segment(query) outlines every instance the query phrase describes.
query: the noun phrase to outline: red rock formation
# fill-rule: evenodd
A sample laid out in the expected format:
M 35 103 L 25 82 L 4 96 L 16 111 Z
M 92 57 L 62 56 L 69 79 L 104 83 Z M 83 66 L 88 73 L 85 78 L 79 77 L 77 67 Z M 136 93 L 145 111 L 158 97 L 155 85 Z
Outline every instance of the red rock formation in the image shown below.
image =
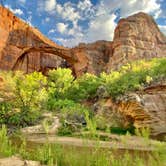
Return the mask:
M 86 63 L 84 68 L 86 73 L 87 72 L 98 74 L 104 71 L 108 72 L 112 69 L 115 69 L 127 63 L 135 60 L 144 59 L 148 59 L 156 57 L 166 57 L 166 38 L 160 31 L 157 25 L 152 17 L 144 13 L 140 12 L 141 13 L 136 14 L 124 19 L 120 20 L 115 30 L 114 34 L 114 38 L 112 42 L 106 41 L 98 41 L 94 43 L 88 44 L 81 44 L 74 49 L 82 48 L 82 53 L 88 58 L 88 62 Z
M 113 42 L 103 41 L 99 41 L 94 43 L 88 44 L 81 44 L 74 48 L 70 49 L 59 46 L 53 42 L 48 39 L 43 35 L 35 28 L 31 27 L 20 19 L 15 16 L 7 9 L 0 6 L 0 69 L 10 70 L 15 69 L 20 69 L 29 72 L 36 70 L 39 71 L 43 71 L 60 66 L 64 63 L 64 59 L 68 62 L 76 75 L 78 76 L 86 72 L 98 74 L 104 71 L 109 71 L 122 65 L 128 62 L 139 59 L 148 59 L 154 57 L 159 57 L 166 56 L 166 38 L 160 31 L 157 26 L 152 17 L 147 15 L 148 14 L 140 13 L 136 14 L 125 19 L 120 20 L 116 29 Z
M 113 45 L 112 44 L 113 53 L 107 66 L 108 66 L 108 70 L 115 68 L 117 68 L 122 65 L 129 62 L 136 60 L 143 59 L 149 59 L 155 57 L 166 57 L 166 38 L 160 31 L 157 25 L 152 17 L 144 13 L 140 12 L 140 13 L 127 17 L 129 18 L 121 19 L 118 24 L 118 25 L 115 30 L 114 34 Z
M 135 93 L 131 93 L 127 95 L 123 96 L 123 97 L 119 103 L 117 109 L 119 110 L 133 121 L 136 128 L 141 128 L 146 127 L 150 128 L 151 134 L 153 136 L 165 135 L 166 133 L 166 103 L 165 105 L 166 97 L 166 85 L 164 84 L 157 84 L 159 85 L 152 86 L 147 88 L 140 92 Z
M 69 62 L 74 63 L 76 58 L 72 55 L 72 51 L 69 49 L 59 46 L 50 40 L 48 39 L 43 35 L 35 28 L 31 27 L 20 19 L 18 18 L 6 8 L 0 6 L 0 63 L 0 68 L 3 69 L 8 70 L 15 69 L 19 69 L 30 72 L 35 70 L 38 71 L 48 68 L 55 68 L 58 66 L 60 66 L 63 61 L 62 57 L 63 58 Z
M 97 75 L 104 71 L 106 71 L 107 63 L 109 62 L 110 56 L 112 53 L 112 42 L 104 41 L 96 41 L 98 42 L 88 44 L 82 43 L 78 45 L 78 46 L 73 49 L 75 54 L 78 54 L 78 57 L 81 58 L 81 64 L 82 62 L 81 66 L 80 63 L 77 63 L 76 71 L 81 74 L 82 73 L 88 72 L 89 73 L 97 74 Z

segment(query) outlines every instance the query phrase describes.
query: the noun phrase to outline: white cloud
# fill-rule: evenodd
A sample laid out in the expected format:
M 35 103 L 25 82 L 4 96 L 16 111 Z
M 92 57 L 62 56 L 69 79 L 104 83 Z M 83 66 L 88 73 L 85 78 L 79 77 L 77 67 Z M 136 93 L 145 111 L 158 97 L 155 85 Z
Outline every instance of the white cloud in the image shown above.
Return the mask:
M 72 38 L 67 39 L 63 38 L 56 38 L 55 40 L 60 42 L 64 45 L 63 46 L 69 47 L 73 47 L 77 45 L 79 45 L 77 44 L 84 41 L 80 40 L 80 38 L 76 37 L 74 37 Z
M 48 18 L 47 16 L 45 19 L 45 22 L 49 22 L 50 20 L 49 16 Z
M 125 0 L 102 0 L 101 3 L 103 3 L 103 4 L 105 8 L 108 12 L 116 9 L 120 9 L 121 15 L 122 17 L 126 17 L 133 14 L 141 11 L 144 12 L 152 14 L 157 18 L 161 12 L 161 8 L 160 3 L 156 0 Z
M 58 23 L 57 25 L 57 29 L 60 33 L 64 33 L 67 29 L 68 25 L 63 23 Z
M 77 10 L 72 6 L 72 3 L 68 2 L 67 3 L 66 2 L 62 8 L 61 13 L 57 13 L 61 15 L 63 19 L 71 21 L 79 20 L 81 17 L 79 14 L 79 11 L 75 11 Z
M 57 3 L 56 8 L 57 13 L 61 14 L 63 10 L 63 8 L 59 3 L 58 5 Z
M 77 5 L 78 9 L 84 10 L 88 10 L 87 9 L 92 7 L 92 4 L 90 0 L 86 0 L 82 1 L 79 1 L 78 6 Z
M 110 14 L 112 15 L 101 15 L 97 17 L 93 20 L 90 21 L 89 28 L 87 32 L 86 37 L 88 42 L 93 42 L 97 40 L 109 40 L 109 41 L 113 39 L 114 30 L 116 26 L 115 19 L 116 19 L 116 15 L 114 14 Z
M 57 31 L 54 29 L 50 29 L 48 33 L 48 34 L 55 33 Z
M 151 14 L 156 18 L 160 17 L 162 12 L 161 6 L 159 0 L 100 0 L 98 4 L 94 5 L 92 4 L 91 0 L 82 0 L 77 3 L 71 3 L 71 1 L 67 1 L 65 4 L 59 3 L 55 0 L 47 0 L 47 12 L 50 13 L 54 12 L 55 16 L 58 18 L 60 18 L 63 23 L 57 23 L 57 31 L 61 33 L 66 35 L 66 38 L 62 38 L 56 39 L 64 45 L 69 47 L 76 45 L 80 42 L 93 42 L 97 40 L 113 40 L 114 31 L 116 24 L 115 19 L 118 17 L 115 15 L 115 11 L 118 10 L 120 11 L 119 16 L 122 17 L 126 17 L 135 13 L 140 12 L 145 12 Z M 85 21 L 89 22 L 88 26 L 80 24 L 81 21 Z M 161 27 L 162 30 L 165 31 L 165 27 Z
M 57 0 L 46 0 L 45 3 L 45 10 L 49 12 L 52 12 L 54 9 L 55 11 L 56 1 Z
M 164 33 L 165 36 L 166 34 L 166 25 L 159 25 L 160 30 Z
M 19 15 L 23 15 L 24 14 L 22 10 L 18 8 L 19 9 L 14 9 L 10 7 L 12 6 L 6 5 L 4 6 L 9 9 L 9 10 L 15 14 Z
M 14 9 L 12 10 L 14 14 L 22 15 L 23 13 L 24 12 L 20 9 Z

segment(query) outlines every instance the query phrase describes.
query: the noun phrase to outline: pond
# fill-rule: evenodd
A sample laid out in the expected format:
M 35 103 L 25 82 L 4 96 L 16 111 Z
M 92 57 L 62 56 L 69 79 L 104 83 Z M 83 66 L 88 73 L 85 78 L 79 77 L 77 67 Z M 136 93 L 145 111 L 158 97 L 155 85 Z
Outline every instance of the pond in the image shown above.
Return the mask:
M 144 146 L 135 146 L 130 143 L 131 146 L 127 143 L 124 142 L 122 143 L 115 141 L 97 141 L 77 138 L 69 137 L 58 137 L 54 135 L 49 135 L 49 136 L 41 134 L 35 135 L 29 135 L 25 137 L 26 141 L 26 145 L 25 143 L 23 148 L 22 143 L 22 139 L 19 137 L 12 137 L 12 143 L 18 147 L 21 147 L 19 151 L 22 151 L 22 156 L 27 159 L 34 160 L 38 160 L 45 164 L 49 164 L 49 162 L 58 163 L 59 165 L 68 166 L 70 165 L 73 166 L 77 165 L 82 166 L 88 166 L 94 165 L 98 166 L 111 165 L 121 164 L 125 162 L 132 166 L 133 165 L 139 162 L 140 163 L 148 165 L 148 164 L 153 162 L 162 161 L 161 158 L 164 158 L 163 154 L 156 159 L 153 152 L 153 148 L 148 148 Z

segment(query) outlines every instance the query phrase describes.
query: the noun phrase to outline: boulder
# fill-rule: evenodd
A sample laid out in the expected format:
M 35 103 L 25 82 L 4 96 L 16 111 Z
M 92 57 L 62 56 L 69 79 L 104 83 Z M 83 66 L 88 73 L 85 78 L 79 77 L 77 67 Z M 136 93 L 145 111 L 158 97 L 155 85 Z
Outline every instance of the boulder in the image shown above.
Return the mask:
M 38 125 L 26 127 L 21 129 L 21 132 L 24 134 L 55 134 L 60 126 L 61 126 L 60 122 L 58 117 L 54 116 L 50 113 L 46 113 L 44 114 L 43 115 L 43 119 Z

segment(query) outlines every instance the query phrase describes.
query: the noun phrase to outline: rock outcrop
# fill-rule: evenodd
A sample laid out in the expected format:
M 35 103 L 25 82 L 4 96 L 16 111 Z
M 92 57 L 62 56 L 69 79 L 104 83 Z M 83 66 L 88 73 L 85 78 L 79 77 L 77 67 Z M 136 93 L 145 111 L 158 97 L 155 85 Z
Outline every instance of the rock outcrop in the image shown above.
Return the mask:
M 166 38 L 163 33 L 161 33 L 157 25 L 152 17 L 144 13 L 141 12 L 136 14 L 120 20 L 115 30 L 114 34 L 114 38 L 112 42 L 106 41 L 99 41 L 94 43 L 88 44 L 80 44 L 77 48 L 81 48 L 85 55 L 88 59 L 88 63 L 86 63 L 86 67 L 84 68 L 86 72 L 98 74 L 102 71 L 108 72 L 112 69 L 117 69 L 121 66 L 125 64 L 136 60 L 145 59 L 150 59 L 156 57 L 166 57 Z
M 161 136 L 159 137 L 166 135 L 166 84 L 160 84 L 158 85 L 152 86 L 144 89 L 143 91 L 135 93 L 131 93 L 127 95 L 123 96 L 118 104 L 118 110 L 127 116 L 130 120 L 131 121 L 132 120 L 135 127 L 138 128 L 142 128 L 146 127 L 150 128 L 151 135 L 154 136 Z
M 52 115 L 52 113 L 45 113 L 42 115 L 42 119 L 41 121 L 38 125 L 26 127 L 21 129 L 21 133 L 25 135 L 34 134 L 56 134 L 58 130 L 58 129 L 61 125 L 58 117 Z
M 116 28 L 114 33 L 114 37 L 112 47 L 112 53 L 111 57 L 107 66 L 107 70 L 119 68 L 119 66 L 120 66 L 129 62 L 141 59 L 148 59 L 156 57 L 166 57 L 166 38 L 160 31 L 157 25 L 152 17 L 144 13 L 141 12 L 124 19 L 120 20 Z
M 78 45 L 78 46 L 73 49 L 75 53 L 80 53 L 76 50 L 80 50 L 84 56 L 82 57 L 86 57 L 86 60 L 82 60 L 83 63 L 84 61 L 84 67 L 80 68 L 83 70 L 76 70 L 80 73 L 84 73 L 86 72 L 99 75 L 101 72 L 106 71 L 107 71 L 107 65 L 112 54 L 112 42 L 106 41 L 96 41 L 98 42 L 88 44 L 82 43 Z M 77 64 L 80 65 L 80 63 Z

